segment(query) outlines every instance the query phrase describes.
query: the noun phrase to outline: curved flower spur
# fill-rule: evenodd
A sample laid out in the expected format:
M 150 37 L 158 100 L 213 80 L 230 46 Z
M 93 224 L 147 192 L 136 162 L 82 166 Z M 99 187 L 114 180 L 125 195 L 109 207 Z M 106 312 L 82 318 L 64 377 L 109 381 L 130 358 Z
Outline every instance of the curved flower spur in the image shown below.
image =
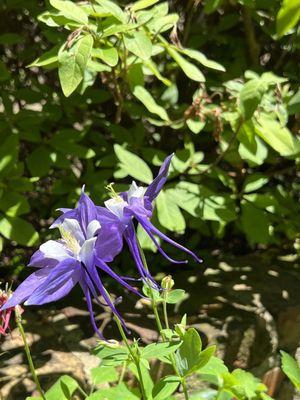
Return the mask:
M 78 282 L 81 286 L 86 298 L 92 324 L 98 335 L 102 338 L 95 321 L 92 304 L 92 296 L 99 304 L 103 305 L 99 300 L 99 294 L 103 298 L 106 304 L 122 323 L 126 330 L 125 324 L 105 289 L 97 269 L 105 272 L 126 288 L 139 295 L 138 291 L 131 286 L 122 278 L 117 275 L 106 263 L 112 261 L 122 248 L 122 236 L 116 227 L 107 225 L 101 226 L 97 216 L 97 208 L 89 197 L 82 191 L 77 208 L 73 209 L 62 209 L 63 213 L 50 228 L 59 228 L 62 238 L 58 240 L 50 240 L 41 245 L 39 249 L 33 255 L 28 266 L 37 267 L 37 271 L 33 273 L 17 288 L 13 295 L 2 307 L 1 311 L 8 309 L 24 302 L 25 305 L 40 305 L 54 301 L 66 296 Z
M 170 165 L 173 154 L 165 159 L 161 167 L 157 176 L 147 188 L 138 186 L 133 181 L 128 191 L 124 192 L 119 195 L 113 192 L 113 197 L 105 202 L 105 207 L 98 207 L 99 214 L 98 218 L 101 223 L 106 224 L 115 225 L 124 237 L 135 260 L 139 272 L 143 280 L 148 279 L 155 283 L 149 272 L 143 263 L 141 253 L 135 231 L 133 221 L 133 217 L 137 220 L 149 236 L 161 254 L 168 260 L 173 263 L 187 263 L 187 260 L 178 261 L 171 258 L 167 255 L 154 236 L 156 235 L 165 241 L 193 257 L 199 263 L 203 261 L 197 255 L 188 249 L 174 241 L 159 230 L 150 222 L 153 212 L 153 202 L 156 198 L 166 182 Z

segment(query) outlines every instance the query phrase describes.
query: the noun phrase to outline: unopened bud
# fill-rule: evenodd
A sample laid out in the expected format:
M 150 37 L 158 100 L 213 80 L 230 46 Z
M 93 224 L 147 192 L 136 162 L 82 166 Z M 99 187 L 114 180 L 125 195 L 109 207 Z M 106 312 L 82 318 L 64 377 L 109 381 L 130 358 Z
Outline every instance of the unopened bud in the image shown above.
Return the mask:
M 174 280 L 173 280 L 171 275 L 167 275 L 169 276 L 164 277 L 162 280 L 161 284 L 162 288 L 168 291 L 170 291 L 173 287 L 175 283 L 174 284 Z
M 185 336 L 185 330 L 186 332 L 185 326 L 181 324 L 176 324 L 175 327 L 175 332 L 180 336 L 178 337 L 183 338 L 184 334 Z

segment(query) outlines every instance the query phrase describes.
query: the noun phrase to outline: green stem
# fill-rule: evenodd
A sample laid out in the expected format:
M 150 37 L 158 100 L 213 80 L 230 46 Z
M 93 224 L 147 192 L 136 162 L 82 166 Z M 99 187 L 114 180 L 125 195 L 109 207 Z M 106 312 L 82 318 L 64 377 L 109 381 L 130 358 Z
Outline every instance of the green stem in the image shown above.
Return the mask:
M 22 322 L 21 316 L 17 309 L 15 310 L 16 316 L 16 322 L 24 344 L 24 347 L 28 362 L 30 370 L 38 391 L 43 400 L 46 400 L 45 396 L 42 389 L 37 376 L 33 362 L 31 355 L 29 346 L 26 337 L 23 327 Z
M 123 381 L 127 366 L 127 362 L 125 361 L 123 364 L 122 368 L 118 382 L 118 385 L 120 385 Z
M 167 291 L 164 292 L 163 307 L 164 320 L 166 328 L 167 329 L 169 329 L 169 324 L 167 310 L 167 300 L 166 302 Z
M 185 398 L 185 400 L 189 400 L 188 390 L 187 389 L 186 381 L 183 377 L 181 384 L 182 384 L 183 391 Z
M 137 369 L 138 377 L 141 391 L 142 395 L 142 399 L 147 400 L 147 398 L 143 382 L 141 368 L 140 370 L 140 365 L 139 360 L 134 353 L 129 343 L 121 323 L 118 317 L 116 315 L 115 317 L 115 321 L 117 325 L 122 338 L 128 350 L 135 365 Z

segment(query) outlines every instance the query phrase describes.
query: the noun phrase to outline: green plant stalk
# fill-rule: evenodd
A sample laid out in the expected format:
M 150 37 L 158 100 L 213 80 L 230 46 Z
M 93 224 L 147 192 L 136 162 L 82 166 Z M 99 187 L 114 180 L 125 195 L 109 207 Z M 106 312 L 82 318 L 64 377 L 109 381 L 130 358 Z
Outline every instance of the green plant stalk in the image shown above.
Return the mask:
M 148 285 L 150 292 L 151 303 L 155 318 L 157 327 L 161 335 L 163 340 L 166 341 L 167 339 L 165 335 L 162 331 L 163 330 L 162 325 L 158 311 L 157 304 L 154 298 L 153 291 L 153 289 L 151 285 L 151 282 L 148 282 Z M 186 382 L 185 377 L 181 376 L 178 370 L 176 360 L 173 354 L 172 353 L 169 357 L 170 360 L 175 373 L 180 379 L 184 394 L 185 398 L 185 400 L 189 400 L 189 399 Z M 149 272 L 149 270 L 145 255 L 141 246 L 138 240 L 137 238 L 137 240 L 138 246 L 140 251 L 142 260 L 145 267 Z M 166 304 L 166 299 L 164 299 L 164 312 L 166 328 L 168 329 L 169 325 L 168 320 Z
M 116 315 L 114 318 L 117 325 L 122 338 L 130 354 L 135 365 L 136 365 L 140 387 L 142 395 L 142 399 L 147 400 L 147 398 L 143 382 L 142 375 L 139 363 L 139 359 L 136 356 L 132 350 L 125 333 L 121 323 L 118 317 Z
M 16 307 L 15 311 L 16 315 L 16 323 L 17 325 L 23 341 L 24 347 L 28 362 L 31 373 L 34 381 L 36 385 L 37 389 L 40 394 L 41 398 L 44 400 L 46 400 L 46 398 L 41 387 L 38 377 L 36 373 L 35 369 L 31 355 L 29 346 L 26 337 L 22 323 L 22 320 L 21 315 L 17 309 Z

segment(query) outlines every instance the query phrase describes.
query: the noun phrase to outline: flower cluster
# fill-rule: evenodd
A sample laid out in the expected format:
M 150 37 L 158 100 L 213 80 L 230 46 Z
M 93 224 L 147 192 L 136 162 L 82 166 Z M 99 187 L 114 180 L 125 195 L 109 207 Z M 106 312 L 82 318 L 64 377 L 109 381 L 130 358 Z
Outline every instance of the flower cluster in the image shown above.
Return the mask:
M 136 235 L 134 221 L 138 221 L 154 243 L 160 253 L 170 261 L 176 263 L 186 263 L 186 260 L 178 261 L 171 259 L 160 246 L 155 236 L 175 246 L 193 257 L 198 262 L 202 261 L 194 253 L 174 241 L 158 230 L 151 222 L 153 210 L 153 202 L 158 195 L 166 181 L 172 156 L 167 157 L 160 169 L 158 175 L 147 188 L 137 186 L 134 181 L 131 185 L 129 190 L 120 194 L 114 193 L 112 198 L 104 203 L 106 207 L 96 206 L 83 190 L 79 200 L 78 205 L 75 209 L 59 209 L 63 213 L 49 228 L 58 228 L 62 238 L 58 240 L 50 240 L 41 245 L 31 258 L 29 265 L 36 269 L 16 290 L 0 309 L 2 312 L 22 303 L 26 305 L 40 305 L 54 301 L 66 296 L 75 285 L 79 283 L 85 295 L 93 327 L 100 337 L 102 337 L 97 328 L 93 312 L 92 297 L 100 304 L 99 296 L 104 300 L 104 305 L 109 306 L 114 314 L 118 317 L 126 329 L 125 325 L 103 284 L 102 276 L 105 272 L 127 289 L 136 294 L 141 295 L 134 287 L 129 284 L 130 278 L 121 277 L 108 265 L 121 251 L 125 240 L 134 259 L 139 273 L 140 279 L 157 286 L 149 271 L 144 264 Z

